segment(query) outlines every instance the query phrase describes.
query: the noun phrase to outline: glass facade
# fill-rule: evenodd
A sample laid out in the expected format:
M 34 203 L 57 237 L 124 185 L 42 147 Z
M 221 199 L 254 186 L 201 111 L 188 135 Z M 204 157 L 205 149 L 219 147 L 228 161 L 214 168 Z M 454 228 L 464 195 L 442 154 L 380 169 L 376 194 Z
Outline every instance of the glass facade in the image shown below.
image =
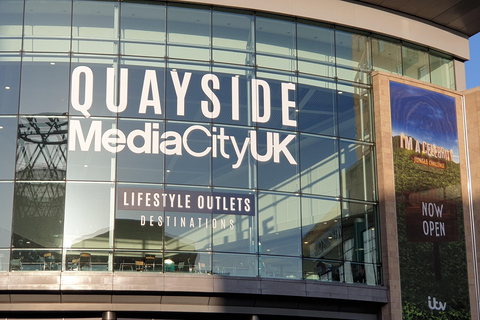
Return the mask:
M 376 68 L 451 87 L 443 75 L 448 74 L 453 81 L 452 60 L 447 57 L 380 40 L 367 34 L 306 21 L 262 14 L 158 2 L 58 0 L 0 1 L 0 138 L 2 149 L 0 176 L 1 223 L 0 234 L 0 271 L 31 271 L 176 272 L 233 276 L 296 279 L 381 285 L 371 82 L 371 72 Z

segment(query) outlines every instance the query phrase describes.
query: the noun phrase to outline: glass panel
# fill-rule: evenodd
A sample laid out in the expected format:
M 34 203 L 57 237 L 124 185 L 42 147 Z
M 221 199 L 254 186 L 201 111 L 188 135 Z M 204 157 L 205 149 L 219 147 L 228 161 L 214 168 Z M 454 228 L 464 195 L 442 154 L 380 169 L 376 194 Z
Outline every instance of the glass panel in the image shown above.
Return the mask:
M 338 107 L 339 135 L 342 137 L 359 140 L 372 141 L 374 140 L 372 129 L 372 109 L 370 96 L 371 92 L 368 87 L 360 85 L 352 85 L 345 83 L 339 83 L 337 95 Z
M 296 56 L 296 35 L 295 24 L 293 21 L 281 20 L 277 17 L 274 19 L 265 17 L 257 16 L 256 21 L 256 37 L 257 45 L 256 49 L 258 66 L 284 70 L 295 71 L 297 68 L 295 56 Z
M 250 14 L 243 14 L 218 11 L 213 11 L 212 22 L 213 23 L 212 30 L 213 37 L 212 41 L 213 45 L 213 61 L 218 62 L 233 63 L 241 65 L 254 65 L 255 34 L 254 27 L 254 16 Z
M 53 113 L 58 115 L 65 114 L 68 110 L 68 104 L 69 64 L 70 60 L 68 55 L 42 55 L 24 54 L 22 64 L 20 107 L 20 113 L 25 114 L 38 114 Z
M 16 176 L 16 180 L 48 180 L 61 181 L 65 180 L 66 174 L 66 161 L 67 143 L 68 121 L 66 117 L 42 117 L 20 117 L 18 127 L 18 140 L 17 153 Z
M 67 183 L 66 193 L 64 246 L 68 248 L 108 248 L 113 246 L 114 205 L 115 189 L 113 183 Z
M 10 254 L 10 250 L 9 249 L 7 250 L 0 250 L 0 272 L 5 272 L 9 271 Z
M 301 161 L 301 176 L 302 192 L 312 194 L 334 196 L 340 196 L 339 176 L 338 147 L 337 141 L 333 139 L 329 139 L 302 134 L 300 139 Z
M 301 256 L 301 242 L 300 197 L 294 195 L 269 193 L 260 192 L 258 198 L 259 236 L 259 249 L 262 254 L 276 254 L 294 256 Z
M 337 123 L 336 86 L 334 82 L 327 81 L 316 78 L 299 77 L 298 92 L 299 126 L 300 131 L 305 132 L 334 136 L 338 133 Z
M 260 274 L 262 278 L 279 278 L 298 279 L 302 279 L 302 263 L 301 259 L 297 258 L 284 257 L 264 256 L 260 256 Z
M 403 54 L 403 75 L 412 78 L 420 80 L 427 82 L 430 82 L 429 59 L 428 52 L 418 49 L 402 46 Z
M 71 0 L 26 0 L 25 15 L 24 38 L 23 51 L 48 52 L 70 52 L 71 22 Z
M 298 115 L 297 96 L 297 76 L 292 73 L 272 73 L 264 70 L 257 70 L 257 77 L 260 81 L 257 85 L 258 96 L 252 95 L 252 100 L 256 99 L 258 106 L 258 112 L 252 111 L 252 119 L 257 119 L 257 126 L 286 130 L 297 130 L 297 119 Z M 262 84 L 261 81 L 266 81 L 266 84 Z
M 373 69 L 378 71 L 382 71 L 400 75 L 402 75 L 402 61 L 401 44 L 388 41 L 380 39 L 372 38 L 372 45 Z
M 166 8 L 164 4 L 157 4 L 154 2 L 149 2 L 148 4 L 123 2 L 121 4 L 121 54 L 130 55 L 161 57 L 165 57 L 166 25 Z
M 34 183 L 16 183 L 15 188 L 12 237 L 13 247 L 20 248 L 58 248 L 62 246 L 63 242 L 64 211 L 65 201 L 65 183 L 39 182 Z
M 251 104 L 251 79 L 255 77 L 255 72 L 253 68 L 245 67 L 246 68 L 221 65 L 218 64 L 213 66 L 213 74 L 218 77 L 220 89 L 215 91 L 215 94 L 219 101 L 221 107 L 218 117 L 214 119 L 215 123 L 224 123 L 236 125 L 252 125 Z
M 196 251 L 212 251 L 212 230 L 215 228 L 222 228 L 220 222 L 214 226 L 211 213 L 205 213 L 195 212 L 193 209 L 189 212 L 183 212 L 165 211 L 164 227 L 165 231 L 165 249 L 173 250 Z M 165 190 L 170 194 L 168 199 L 174 199 L 174 196 L 177 196 L 177 207 L 186 206 L 179 201 L 186 198 L 181 194 L 186 194 L 197 191 L 197 192 L 210 193 L 211 189 L 203 187 L 193 187 L 169 186 Z M 181 193 L 176 193 L 176 191 Z
M 214 192 L 220 194 L 224 197 L 222 205 L 223 210 L 232 212 L 232 214 L 222 214 L 214 213 L 212 222 L 213 236 L 213 250 L 217 252 L 255 253 L 257 251 L 256 236 L 256 209 L 255 202 L 257 193 L 245 191 L 228 189 L 214 189 Z
M 207 61 L 210 60 L 211 19 L 211 11 L 199 8 L 179 7 L 169 5 L 167 8 L 167 32 L 168 54 L 170 58 L 201 60 Z
M 337 78 L 356 82 L 367 83 L 371 81 L 369 72 L 371 69 L 370 46 L 370 38 L 366 36 L 343 31 L 336 30 L 335 33 L 336 37 L 337 71 Z
M 311 258 L 340 260 L 343 258 L 342 249 L 342 229 L 341 222 L 340 203 L 336 201 L 310 197 L 302 197 L 302 226 L 303 256 Z
M 318 25 L 312 24 L 308 23 L 297 23 L 297 34 L 298 56 L 298 68 L 300 72 L 308 73 L 333 78 L 336 76 L 335 61 L 334 30 L 329 28 L 322 27 Z
M 0 51 L 20 51 L 22 47 L 22 34 L 23 16 L 24 8 L 23 1 L 13 0 L 2 0 L 0 3 Z
M 218 186 L 246 188 L 252 189 L 256 187 L 256 161 L 251 155 L 251 150 L 249 142 L 249 138 L 250 132 L 249 128 L 233 127 L 226 126 L 217 130 L 217 155 L 213 157 L 213 185 Z M 249 145 L 243 149 L 245 144 Z
M 18 250 L 14 249 L 12 252 L 12 258 L 10 262 L 10 271 L 60 271 L 61 269 L 62 254 L 61 251 L 46 250 Z
M 164 272 L 182 272 L 187 273 L 208 274 L 212 273 L 212 253 L 190 252 L 180 252 L 172 253 L 168 252 L 170 253 L 165 253 L 164 266 Z
M 373 205 L 349 202 L 343 202 L 342 207 L 343 241 L 345 260 L 350 261 L 374 263 L 377 263 L 379 254 L 377 246 L 375 214 L 375 210 Z
M 381 285 L 381 269 L 377 265 L 369 264 L 360 264 L 356 263 L 346 262 L 345 265 L 345 283 L 357 283 L 371 285 Z
M 127 146 L 117 155 L 117 181 L 140 182 L 162 183 L 164 170 L 164 158 L 163 154 L 160 150 L 159 144 L 160 138 L 164 131 L 164 125 L 163 121 L 153 121 L 145 122 L 145 120 L 120 119 L 118 122 L 118 129 L 125 134 Z
M 455 90 L 455 79 L 454 64 L 453 59 L 434 55 L 435 54 L 430 54 L 430 61 L 431 79 L 432 83 L 438 85 Z
M 114 56 L 90 56 L 72 55 L 71 72 L 72 77 L 71 86 L 70 115 L 82 115 L 87 118 L 91 116 L 116 116 L 116 112 L 109 110 L 106 105 L 107 95 L 107 72 L 108 68 L 113 68 L 115 75 L 109 83 L 115 89 L 111 90 L 112 96 L 115 95 L 123 84 L 118 74 L 118 57 Z M 114 106 L 120 109 L 120 105 L 125 102 L 122 94 L 120 97 L 114 96 L 108 98 L 113 101 Z M 139 102 L 138 100 L 131 108 L 135 109 Z
M 66 260 L 66 266 L 65 270 L 70 271 L 94 271 L 98 272 L 105 271 L 112 271 L 113 268 L 112 253 L 107 252 L 95 251 L 67 251 Z
M 374 188 L 375 184 L 374 169 L 374 162 L 373 147 L 369 145 L 357 144 L 349 142 L 341 141 L 340 146 L 341 167 L 342 195 L 345 198 L 375 201 L 375 192 Z
M 12 217 L 14 184 L 11 182 L 0 182 L 0 203 L 2 204 L 0 207 L 0 248 L 9 248 L 11 243 L 11 235 Z M 3 270 L 2 265 L 3 257 L 7 257 L 1 249 L 0 252 L 0 270 Z
M 300 185 L 299 176 L 298 153 L 299 149 L 298 136 L 294 134 L 290 134 L 282 132 L 274 132 L 263 130 L 251 131 L 251 143 L 257 140 L 257 146 L 252 146 L 252 156 L 259 158 L 258 167 L 258 188 L 263 189 L 279 191 L 298 192 Z M 252 135 L 257 132 L 258 137 L 257 139 Z
M 20 55 L 8 55 L 2 54 L 0 57 L 0 114 L 17 114 L 18 112 L 19 103 L 20 71 Z M 1 7 L 2 2 L 0 2 Z
M 327 282 L 344 282 L 343 265 L 340 261 L 335 261 L 319 259 L 303 259 L 303 268 L 304 278 L 308 280 L 315 280 Z
M 125 272 L 162 272 L 163 270 L 162 263 L 163 265 L 163 256 L 161 252 L 122 252 L 116 251 L 114 261 L 114 271 Z
M 69 143 L 67 179 L 74 180 L 115 181 L 115 176 L 116 146 L 125 146 L 125 144 L 116 143 L 118 138 L 113 133 L 106 136 L 116 142 L 109 142 L 105 139 L 102 139 L 103 134 L 108 130 L 115 130 L 117 126 L 116 119 L 96 118 L 87 119 L 75 117 L 71 117 L 70 122 L 70 133 L 71 137 Z
M 167 96 L 166 101 L 167 108 L 166 109 L 167 119 L 172 119 L 209 122 L 211 119 L 206 117 L 201 108 L 201 101 L 207 101 L 209 108 L 207 114 L 211 112 L 211 117 L 214 117 L 211 103 L 205 94 L 202 89 L 202 81 L 205 75 L 210 74 L 210 67 L 203 64 L 199 64 L 193 63 L 189 64 L 169 62 L 166 75 L 167 79 L 166 92 Z M 219 90 L 212 90 L 216 95 Z M 209 80 L 210 89 L 212 84 Z
M 163 186 L 159 185 L 121 184 L 117 184 L 117 205 L 115 225 L 115 247 L 118 248 L 148 250 L 161 250 L 163 247 L 164 221 L 163 209 L 154 206 L 162 198 L 154 193 L 163 193 Z
M 120 117 L 163 119 L 165 115 L 165 61 L 158 59 L 153 60 L 147 59 L 133 58 L 121 58 L 121 68 L 126 68 L 128 71 L 128 89 L 126 97 L 127 105 L 125 110 L 119 113 Z M 116 86 L 118 89 L 118 82 Z
M 210 185 L 211 171 L 211 137 L 207 136 L 211 134 L 211 129 L 210 125 L 196 125 L 192 123 L 183 123 L 167 121 L 166 126 L 166 138 L 161 147 L 166 149 L 161 151 L 166 154 L 165 163 L 165 181 L 169 183 L 204 185 Z
M 0 180 L 14 180 L 15 168 L 14 170 L 16 156 L 15 155 L 17 135 L 17 125 L 18 117 L 0 117 L 0 143 L 2 156 L 0 158 Z
M 119 29 L 119 20 L 118 13 L 120 4 L 118 2 L 102 1 L 96 1 L 74 0 L 73 5 L 72 52 L 114 54 L 118 53 Z
M 213 273 L 225 276 L 257 277 L 258 273 L 258 259 L 256 255 L 225 254 L 215 253 L 213 256 Z

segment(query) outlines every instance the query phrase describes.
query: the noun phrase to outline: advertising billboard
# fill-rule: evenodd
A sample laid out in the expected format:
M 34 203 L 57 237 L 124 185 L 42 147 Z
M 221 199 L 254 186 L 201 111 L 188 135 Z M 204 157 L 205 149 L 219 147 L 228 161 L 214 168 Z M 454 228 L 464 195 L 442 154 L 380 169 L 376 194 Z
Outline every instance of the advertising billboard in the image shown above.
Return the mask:
M 400 83 L 390 82 L 390 87 L 396 199 L 403 319 L 470 319 L 466 255 L 461 190 L 457 122 L 455 98 L 442 94 Z

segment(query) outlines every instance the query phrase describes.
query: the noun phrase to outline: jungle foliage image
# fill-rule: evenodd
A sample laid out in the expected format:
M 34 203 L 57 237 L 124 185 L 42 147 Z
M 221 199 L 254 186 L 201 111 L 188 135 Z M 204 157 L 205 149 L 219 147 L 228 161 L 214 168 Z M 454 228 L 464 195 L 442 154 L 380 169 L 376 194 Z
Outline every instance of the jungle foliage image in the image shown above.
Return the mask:
M 470 319 L 470 312 L 461 187 L 455 106 L 454 98 L 398 83 L 390 82 L 391 98 L 395 185 L 403 315 L 403 319 L 427 320 L 440 319 Z

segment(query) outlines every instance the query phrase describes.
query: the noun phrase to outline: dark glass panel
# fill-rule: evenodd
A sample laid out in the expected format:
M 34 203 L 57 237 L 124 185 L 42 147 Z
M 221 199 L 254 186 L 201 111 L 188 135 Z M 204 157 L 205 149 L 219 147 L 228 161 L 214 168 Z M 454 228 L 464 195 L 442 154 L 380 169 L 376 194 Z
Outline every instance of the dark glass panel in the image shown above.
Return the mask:
M 17 131 L 18 127 L 17 125 L 18 117 L 0 117 L 0 145 L 2 149 L 1 153 L 2 155 L 0 158 L 0 180 L 13 180 L 15 172 L 14 165 L 15 167 L 15 155 L 17 135 Z
M 20 55 L 11 55 L 1 54 L 0 57 L 0 114 L 18 114 L 19 102 L 20 74 Z

